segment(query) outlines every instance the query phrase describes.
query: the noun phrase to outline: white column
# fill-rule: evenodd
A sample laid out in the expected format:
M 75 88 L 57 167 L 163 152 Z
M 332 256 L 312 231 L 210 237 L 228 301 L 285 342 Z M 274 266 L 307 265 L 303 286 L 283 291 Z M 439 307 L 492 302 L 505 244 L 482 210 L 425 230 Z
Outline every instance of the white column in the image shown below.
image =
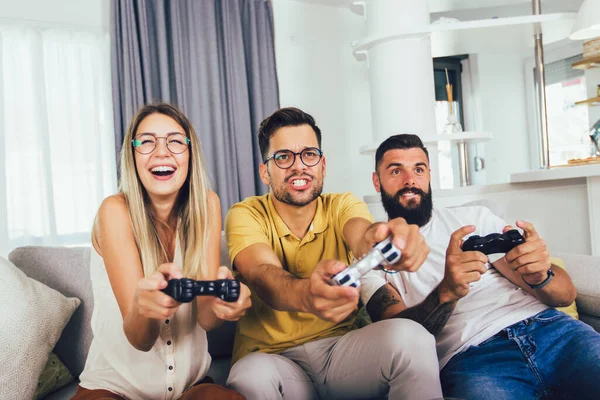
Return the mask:
M 435 97 L 430 34 L 426 33 L 390 38 L 396 34 L 421 29 L 430 24 L 430 17 L 426 0 L 365 0 L 363 4 L 367 27 L 367 39 L 376 38 L 366 51 L 368 60 L 373 138 L 374 145 L 378 145 L 391 135 L 401 133 L 411 133 L 419 135 L 423 140 L 437 135 L 435 120 Z M 433 188 L 439 188 L 439 177 L 437 157 L 437 143 L 428 145 L 431 162 Z

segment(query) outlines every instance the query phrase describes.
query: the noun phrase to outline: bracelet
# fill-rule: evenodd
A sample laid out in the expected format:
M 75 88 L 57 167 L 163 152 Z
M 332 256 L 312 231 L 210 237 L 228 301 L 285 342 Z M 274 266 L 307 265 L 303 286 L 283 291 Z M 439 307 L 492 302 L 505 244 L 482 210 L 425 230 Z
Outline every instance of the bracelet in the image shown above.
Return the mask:
M 530 284 L 522 278 L 525 283 L 531 288 L 535 290 L 538 290 L 543 288 L 549 284 L 552 280 L 555 275 L 556 274 L 550 268 L 547 272 L 547 278 L 543 281 L 541 283 L 533 285 Z

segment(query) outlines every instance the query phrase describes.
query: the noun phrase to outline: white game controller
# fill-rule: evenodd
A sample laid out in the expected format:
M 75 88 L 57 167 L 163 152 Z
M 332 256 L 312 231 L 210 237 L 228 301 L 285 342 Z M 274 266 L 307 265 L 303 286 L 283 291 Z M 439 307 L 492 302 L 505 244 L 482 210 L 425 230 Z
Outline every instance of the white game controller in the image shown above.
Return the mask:
M 360 287 L 360 278 L 365 274 L 371 270 L 398 262 L 401 256 L 401 251 L 393 244 L 391 236 L 378 243 L 363 257 L 342 271 L 332 277 L 330 281 L 331 285 L 343 286 Z

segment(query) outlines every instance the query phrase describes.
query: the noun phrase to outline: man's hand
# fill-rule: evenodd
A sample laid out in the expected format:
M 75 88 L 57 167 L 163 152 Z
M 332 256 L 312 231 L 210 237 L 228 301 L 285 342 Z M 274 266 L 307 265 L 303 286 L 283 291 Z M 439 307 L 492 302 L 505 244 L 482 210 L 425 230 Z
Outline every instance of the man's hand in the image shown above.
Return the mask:
M 363 256 L 377 243 L 382 241 L 391 235 L 393 243 L 401 252 L 401 259 L 395 264 L 388 267 L 397 271 L 406 271 L 413 272 L 419 269 L 426 259 L 429 253 L 429 249 L 422 234 L 421 234 L 417 225 L 410 225 L 402 218 L 396 218 L 385 223 L 381 222 L 372 224 L 365 233 L 363 242 L 366 247 L 362 250 L 365 252 L 359 256 Z
M 551 267 L 550 257 L 544 240 L 540 238 L 534 227 L 531 223 L 524 221 L 517 221 L 516 225 L 524 231 L 525 243 L 515 247 L 504 256 L 511 269 L 521 275 L 525 282 L 531 285 L 535 285 L 544 281 L 548 276 L 547 272 Z M 513 228 L 508 226 L 504 228 L 503 233 Z
M 355 287 L 331 286 L 329 283 L 331 277 L 346 268 L 346 265 L 338 261 L 332 260 L 325 260 L 318 263 L 309 280 L 308 295 L 306 298 L 306 309 L 320 318 L 337 323 L 342 321 L 348 317 L 357 307 L 359 296 L 359 292 Z
M 240 282 L 240 294 L 238 300 L 235 302 L 226 302 L 217 297 L 213 297 L 210 301 L 211 307 L 217 318 L 222 320 L 235 321 L 239 320 L 246 312 L 247 309 L 251 306 L 250 291 L 247 286 Z M 218 271 L 217 279 L 234 279 L 230 269 L 224 266 L 221 266 Z
M 437 288 L 441 305 L 442 304 L 456 301 L 468 294 L 469 290 L 469 283 L 479 281 L 481 277 L 487 270 L 485 266 L 488 260 L 487 256 L 478 251 L 469 251 L 463 252 L 461 247 L 465 236 L 475 231 L 475 226 L 470 225 L 462 227 L 454 232 L 451 236 L 446 253 L 445 276 Z

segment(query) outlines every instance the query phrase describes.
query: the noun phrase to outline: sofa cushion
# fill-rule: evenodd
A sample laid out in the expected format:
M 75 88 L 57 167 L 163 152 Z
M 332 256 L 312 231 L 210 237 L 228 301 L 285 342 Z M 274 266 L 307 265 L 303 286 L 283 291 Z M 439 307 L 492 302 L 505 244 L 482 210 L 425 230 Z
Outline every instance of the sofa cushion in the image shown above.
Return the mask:
M 61 335 L 62 331 L 80 302 L 77 298 L 67 298 L 59 292 L 33 279 L 28 278 L 25 274 L 9 261 L 0 257 L 0 274 L 2 281 L 0 288 L 0 344 L 0 399 L 31 399 L 37 387 L 39 377 L 48 359 L 49 354 Z
M 93 296 L 89 270 L 90 248 L 39 247 L 32 246 L 18 248 L 12 251 L 9 256 L 10 260 L 28 276 L 60 292 L 67 297 L 75 297 L 80 299 L 82 303 L 66 326 L 60 339 L 53 350 L 68 368 L 73 376 L 78 377 L 83 370 L 92 337 L 90 321 L 93 309 Z
M 598 282 L 600 282 L 600 257 L 595 257 L 587 255 L 583 255 L 566 253 L 556 253 L 554 255 L 563 259 L 568 272 L 577 291 L 577 297 L 576 301 L 581 321 L 587 321 L 583 314 L 600 318 L 600 292 Z
M 556 308 L 557 310 L 565 313 L 576 319 L 579 319 L 579 315 L 578 313 L 576 301 L 570 305 L 566 307 L 558 307 Z M 550 259 L 552 264 L 559 267 L 559 268 L 566 269 L 565 265 L 563 260 L 557 257 L 551 257 Z
M 51 353 L 38 381 L 38 385 L 35 393 L 34 398 L 43 398 L 49 394 L 59 390 L 75 380 L 68 369 L 54 353 Z
M 43 399 L 45 400 L 61 400 L 72 399 L 75 395 L 77 391 L 79 382 L 76 381 L 71 383 L 65 387 L 57 391 L 52 393 Z

